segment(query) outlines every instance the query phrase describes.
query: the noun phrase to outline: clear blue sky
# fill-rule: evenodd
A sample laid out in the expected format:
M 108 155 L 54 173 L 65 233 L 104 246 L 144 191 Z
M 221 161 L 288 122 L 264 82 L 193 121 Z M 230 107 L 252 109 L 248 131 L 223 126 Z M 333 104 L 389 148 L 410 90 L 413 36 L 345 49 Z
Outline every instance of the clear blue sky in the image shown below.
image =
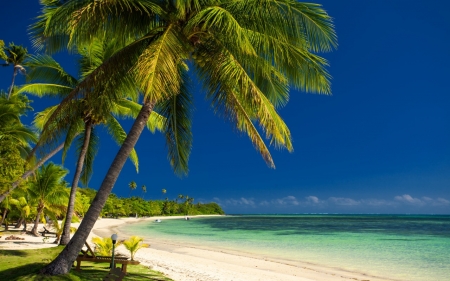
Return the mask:
M 339 40 L 339 49 L 325 56 L 330 62 L 330 72 L 333 77 L 332 96 L 322 96 L 292 91 L 289 104 L 279 111 L 289 126 L 293 137 L 294 152 L 272 149 L 276 170 L 268 168 L 247 137 L 236 132 L 229 123 L 214 114 L 200 92 L 197 91 L 193 124 L 194 140 L 188 177 L 180 178 L 174 175 L 167 159 L 163 135 L 144 132 L 136 147 L 140 157 L 140 171 L 137 175 L 131 163 L 126 164 L 113 190 L 118 196 L 129 196 L 128 183 L 133 180 L 140 186 L 147 185 L 146 199 L 174 198 L 181 193 L 195 198 L 195 202 L 216 201 L 229 213 L 450 213 L 450 91 L 449 87 L 450 73 L 450 2 L 445 0 L 387 0 L 371 1 L 349 0 L 319 0 L 334 19 Z M 17 0 L 3 3 L 2 10 L 0 39 L 26 46 L 32 52 L 27 33 L 27 27 L 40 10 L 37 0 Z M 95 189 L 99 186 L 118 148 L 104 133 L 89 186 Z M 0 68 L 0 88 L 6 90 L 10 83 L 12 67 Z M 55 57 L 68 69 L 75 69 L 71 58 L 63 53 Z M 50 104 L 34 98 L 34 109 L 39 110 Z M 75 151 L 66 162 L 68 170 L 74 170 Z M 166 196 L 161 194 L 162 187 L 167 190 Z M 17 84 L 25 82 L 21 76 Z M 52 161 L 60 162 L 60 155 Z M 137 189 L 133 195 L 142 195 Z M 66 178 L 71 182 L 73 173 Z

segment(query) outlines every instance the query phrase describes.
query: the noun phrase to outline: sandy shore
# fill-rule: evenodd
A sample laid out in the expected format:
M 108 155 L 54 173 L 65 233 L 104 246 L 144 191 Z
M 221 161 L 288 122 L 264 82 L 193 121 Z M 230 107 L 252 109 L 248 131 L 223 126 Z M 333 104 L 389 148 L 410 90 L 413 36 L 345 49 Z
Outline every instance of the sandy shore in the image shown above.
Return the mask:
M 150 244 L 150 248 L 141 249 L 137 253 L 135 258 L 143 264 L 163 273 L 174 280 L 179 281 L 269 281 L 343 281 L 347 280 L 372 281 L 383 281 L 387 280 L 350 272 L 303 263 L 292 262 L 270 259 L 264 257 L 252 256 L 246 253 L 232 252 L 189 245 L 189 246 L 178 244 L 160 237 L 147 239 L 143 242 Z M 107 238 L 114 233 L 118 234 L 120 240 L 129 236 L 118 229 L 128 223 L 133 223 L 145 221 L 153 222 L 157 217 L 149 219 L 135 219 L 131 218 L 115 220 L 111 219 L 101 219 L 96 224 L 92 234 Z M 162 220 L 171 219 L 184 219 L 184 217 L 161 217 Z M 118 251 L 122 254 L 129 255 L 125 249 L 119 246 Z
M 236 252 L 231 252 L 195 246 L 180 245 L 157 237 L 148 239 L 143 242 L 152 245 L 148 248 L 140 249 L 137 253 L 135 259 L 152 269 L 163 273 L 174 280 L 179 281 L 268 281 L 343 281 L 347 280 L 372 281 L 387 281 L 387 280 L 361 274 L 304 263 L 277 260 Z M 121 232 L 118 228 L 127 224 L 145 221 L 154 221 L 157 217 L 150 218 L 100 219 L 96 222 L 93 230 L 89 236 L 88 243 L 95 236 L 108 237 L 117 232 L 120 240 L 125 239 L 130 235 Z M 35 237 L 18 233 L 17 236 L 26 238 L 21 241 L 4 241 L 5 235 L 0 239 L 0 249 L 30 249 L 56 246 L 50 243 L 55 239 L 50 238 L 49 242 L 44 243 L 42 237 Z M 116 249 L 121 254 L 129 256 L 128 252 L 122 245 Z M 184 219 L 184 217 L 161 217 L 161 219 Z

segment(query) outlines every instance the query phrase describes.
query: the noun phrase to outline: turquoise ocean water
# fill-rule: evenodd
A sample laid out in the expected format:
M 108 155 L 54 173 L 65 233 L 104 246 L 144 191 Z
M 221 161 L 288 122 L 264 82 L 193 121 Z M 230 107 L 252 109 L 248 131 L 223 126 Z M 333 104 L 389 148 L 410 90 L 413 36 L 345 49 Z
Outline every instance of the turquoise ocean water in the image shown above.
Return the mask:
M 164 220 L 160 223 L 150 222 L 128 225 L 120 230 L 126 233 L 146 237 L 156 237 L 177 243 L 187 243 L 201 247 L 210 247 L 262 256 L 268 258 L 305 262 L 327 267 L 362 273 L 394 280 L 411 281 L 450 281 L 450 216 L 418 215 L 246 215 L 205 218 L 194 218 L 189 221 L 182 220 Z

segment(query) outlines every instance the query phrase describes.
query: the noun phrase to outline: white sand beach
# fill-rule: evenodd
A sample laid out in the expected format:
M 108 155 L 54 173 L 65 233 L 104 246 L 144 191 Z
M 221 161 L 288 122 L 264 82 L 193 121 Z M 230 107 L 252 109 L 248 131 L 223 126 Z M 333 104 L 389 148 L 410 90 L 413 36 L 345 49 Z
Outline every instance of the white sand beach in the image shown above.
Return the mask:
M 144 240 L 145 243 L 150 244 L 149 248 L 140 249 L 137 253 L 135 259 L 152 269 L 163 273 L 175 281 L 238 281 L 242 280 L 249 281 L 343 281 L 347 280 L 372 281 L 387 281 L 387 280 L 350 272 L 303 263 L 282 261 L 240 253 L 183 245 L 157 238 Z M 154 221 L 157 217 L 146 218 L 98 219 L 89 237 L 88 242 L 95 236 L 108 237 L 114 233 L 118 234 L 120 240 L 128 238 L 126 234 L 119 231 L 118 227 L 126 224 L 147 221 Z M 0 240 L 0 249 L 32 249 L 57 246 L 51 243 L 55 239 L 51 238 L 45 243 L 42 237 L 35 237 L 17 232 L 16 236 L 26 238 L 23 240 L 5 241 L 5 234 Z M 117 250 L 120 254 L 129 255 L 127 250 L 120 245 Z M 161 219 L 184 219 L 184 217 L 159 217 Z

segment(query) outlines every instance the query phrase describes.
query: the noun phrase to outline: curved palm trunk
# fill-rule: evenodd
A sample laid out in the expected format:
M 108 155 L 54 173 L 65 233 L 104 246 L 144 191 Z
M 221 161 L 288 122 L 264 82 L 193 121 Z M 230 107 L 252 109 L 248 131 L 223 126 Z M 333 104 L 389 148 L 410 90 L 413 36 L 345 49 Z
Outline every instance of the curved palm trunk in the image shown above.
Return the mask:
M 8 210 L 7 208 L 4 208 L 2 216 L 0 223 L 0 226 L 3 224 L 6 219 L 6 217 Z
M 22 225 L 24 218 L 22 217 L 20 217 L 16 224 L 14 228 L 16 228 L 14 229 L 20 228 L 21 224 Z
M 140 112 L 132 126 L 129 133 L 118 152 L 109 169 L 90 207 L 82 221 L 77 231 L 70 241 L 56 259 L 51 262 L 51 263 L 41 270 L 41 274 L 56 275 L 68 273 L 85 242 L 97 219 L 127 159 L 138 140 L 146 124 L 154 105 L 154 104 L 146 101 L 142 107 Z
M 89 144 L 92 127 L 91 121 L 87 121 L 85 125 L 84 139 L 82 148 L 78 159 L 75 173 L 71 188 L 69 200 L 63 232 L 59 241 L 60 245 L 67 245 L 70 240 L 70 229 L 72 218 L 74 211 L 75 200 L 76 196 L 76 192 L 78 184 L 84 164 L 85 158 Z
M 17 74 L 17 68 L 18 67 L 14 66 L 13 77 L 12 76 L 12 81 L 9 91 L 8 96 L 8 100 L 9 100 L 12 93 L 13 87 L 14 87 L 15 79 L 15 78 Z
M 33 228 L 32 227 L 31 233 L 35 236 L 39 236 L 38 231 L 37 233 L 39 221 L 44 208 L 44 205 L 40 202 L 37 209 L 37 213 Z
M 21 177 L 21 178 L 16 181 L 12 183 L 12 185 L 11 189 L 0 195 L 0 202 L 2 202 L 14 189 L 18 187 L 21 182 L 27 178 L 36 170 L 57 153 L 64 147 L 64 143 L 62 143 L 55 149 L 38 162 L 32 169 L 25 172 Z

